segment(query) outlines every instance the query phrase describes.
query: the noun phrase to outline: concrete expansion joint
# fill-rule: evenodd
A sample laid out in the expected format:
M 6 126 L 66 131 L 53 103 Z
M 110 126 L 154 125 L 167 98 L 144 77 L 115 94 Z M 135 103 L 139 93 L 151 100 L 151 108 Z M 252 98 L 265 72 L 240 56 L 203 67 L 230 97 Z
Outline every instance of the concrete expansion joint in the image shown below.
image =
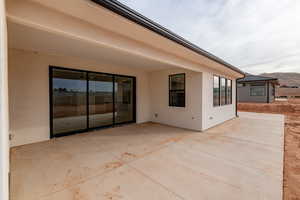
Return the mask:
M 144 173 L 140 170 L 130 165 L 130 163 L 127 163 L 127 167 L 128 165 L 129 167 L 137 172 L 151 181 L 156 184 L 157 184 L 169 192 L 173 194 L 182 200 L 185 200 L 185 198 L 184 198 L 175 192 L 171 190 L 166 186 L 160 183 L 154 179 Z

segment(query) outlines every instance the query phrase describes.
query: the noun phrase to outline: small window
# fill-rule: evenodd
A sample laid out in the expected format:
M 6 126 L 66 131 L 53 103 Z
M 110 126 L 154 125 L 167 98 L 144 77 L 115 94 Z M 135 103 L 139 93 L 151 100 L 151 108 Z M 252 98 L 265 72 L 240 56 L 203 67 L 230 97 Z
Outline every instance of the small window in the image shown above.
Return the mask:
M 218 76 L 214 76 L 213 79 L 213 106 L 219 106 L 220 104 L 220 81 Z
M 224 78 L 220 78 L 220 104 L 222 105 L 226 105 L 226 79 Z
M 251 85 L 250 90 L 250 96 L 265 96 L 265 85 Z
M 185 107 L 185 74 L 176 74 L 174 75 L 170 75 L 169 78 L 169 106 L 176 107 Z
M 226 104 L 232 104 L 232 80 L 227 80 L 226 95 L 226 100 L 227 98 Z

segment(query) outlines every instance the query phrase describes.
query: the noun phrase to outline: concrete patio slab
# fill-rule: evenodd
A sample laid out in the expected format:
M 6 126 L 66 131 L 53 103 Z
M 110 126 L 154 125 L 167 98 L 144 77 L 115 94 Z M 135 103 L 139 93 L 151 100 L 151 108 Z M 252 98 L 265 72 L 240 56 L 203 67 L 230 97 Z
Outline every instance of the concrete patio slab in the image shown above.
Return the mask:
M 202 199 L 240 199 L 267 199 L 278 200 L 282 198 L 283 149 L 284 119 L 282 115 L 247 113 L 240 113 L 240 117 L 203 132 L 198 132 L 151 123 L 130 125 L 61 138 L 45 142 L 17 147 L 12 149 L 11 168 L 11 200 L 66 200 L 80 199 L 84 200 L 153 199 L 193 199 L 197 200 Z
M 44 200 L 71 199 L 80 200 L 94 199 L 101 200 L 117 200 L 122 199 L 126 200 L 139 199 L 151 200 L 155 199 L 174 200 L 181 200 L 174 193 L 166 189 L 160 185 L 156 183 L 136 170 L 131 168 L 128 166 L 122 166 L 114 170 L 109 172 L 103 175 L 93 179 L 89 179 L 77 185 L 72 186 L 65 190 L 49 195 L 44 196 L 39 199 Z

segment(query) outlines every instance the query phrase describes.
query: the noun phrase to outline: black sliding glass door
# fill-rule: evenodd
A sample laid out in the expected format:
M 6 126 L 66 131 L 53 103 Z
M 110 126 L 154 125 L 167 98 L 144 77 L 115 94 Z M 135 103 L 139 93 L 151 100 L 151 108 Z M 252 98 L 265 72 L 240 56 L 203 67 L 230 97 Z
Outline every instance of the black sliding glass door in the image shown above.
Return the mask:
M 134 119 L 134 108 L 133 95 L 134 87 L 133 89 L 134 84 L 132 78 L 120 76 L 116 76 L 115 79 L 115 122 L 118 123 L 122 123 L 135 120 Z
M 117 124 L 128 123 L 135 122 L 135 77 L 94 72 L 79 70 L 75 70 L 58 67 L 50 67 L 50 115 L 51 137 L 62 136 L 85 131 L 92 129 L 110 126 Z
M 92 73 L 88 73 L 89 80 L 89 128 L 95 128 L 105 126 L 113 125 L 113 76 L 111 75 Z
M 73 71 L 58 69 L 52 70 L 52 127 L 53 133 L 58 134 L 76 131 L 83 130 L 87 129 L 87 124 L 86 97 L 87 87 L 86 72 Z

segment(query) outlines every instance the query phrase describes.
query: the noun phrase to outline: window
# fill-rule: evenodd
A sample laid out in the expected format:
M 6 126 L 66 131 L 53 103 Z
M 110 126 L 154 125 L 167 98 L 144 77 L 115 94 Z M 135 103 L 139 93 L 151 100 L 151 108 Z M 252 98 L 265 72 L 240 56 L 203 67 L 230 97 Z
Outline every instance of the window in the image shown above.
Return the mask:
M 232 104 L 232 80 L 217 76 L 214 76 L 213 79 L 213 106 L 217 106 L 224 105 Z
M 226 98 L 227 96 L 226 101 L 227 99 L 226 104 L 232 104 L 232 80 L 228 80 L 227 78 L 226 96 Z
M 213 106 L 219 106 L 220 104 L 220 83 L 219 78 L 218 76 L 214 76 L 213 79 Z
M 226 79 L 224 78 L 220 78 L 220 105 L 226 105 Z
M 265 96 L 265 84 L 251 84 L 250 89 L 250 96 Z
M 185 74 L 176 74 L 174 75 L 170 75 L 169 78 L 169 106 L 176 107 L 185 107 Z

